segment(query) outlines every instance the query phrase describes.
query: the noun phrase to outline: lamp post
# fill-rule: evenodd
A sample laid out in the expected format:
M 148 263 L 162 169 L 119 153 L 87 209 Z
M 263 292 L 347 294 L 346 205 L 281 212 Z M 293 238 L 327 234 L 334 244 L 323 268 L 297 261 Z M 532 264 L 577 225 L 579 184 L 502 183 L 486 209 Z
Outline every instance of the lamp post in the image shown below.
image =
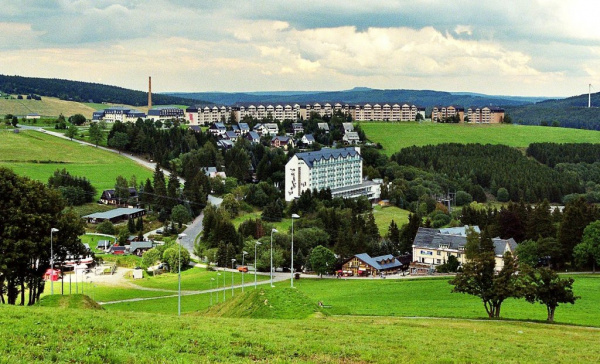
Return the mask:
M 231 260 L 232 264 L 232 268 L 231 277 L 232 279 L 231 288 L 232 298 L 234 295 L 234 264 L 236 260 L 237 259 L 233 258 Z
M 181 239 L 187 235 L 183 233 L 178 235 L 179 244 L 178 249 L 178 314 L 180 317 L 181 313 Z
M 294 239 L 293 241 L 294 235 L 294 219 L 300 218 L 300 216 L 296 214 L 292 214 L 291 216 L 292 220 L 292 228 L 291 247 L 291 269 L 290 267 L 291 273 L 291 288 L 294 288 L 293 282 L 294 278 L 294 263 L 293 265 L 294 259 Z
M 50 258 L 51 270 L 51 278 L 50 276 L 51 282 L 51 293 L 53 296 L 53 287 L 54 267 L 53 248 L 53 234 L 54 232 L 58 232 L 59 230 L 55 228 L 51 228 L 51 254 Z
M 224 267 L 223 270 L 223 294 L 222 292 L 223 296 L 223 302 L 227 301 L 226 300 L 226 295 L 225 290 L 226 286 L 225 279 L 225 271 L 226 267 Z
M 256 241 L 255 244 L 255 257 L 254 261 L 255 281 L 255 289 L 257 289 L 257 247 L 262 244 L 258 241 Z
M 246 269 L 244 265 L 244 259 L 246 254 L 247 256 L 248 252 L 244 251 L 242 253 L 242 294 L 244 291 L 244 273 L 245 269 Z
M 209 279 L 211 280 L 211 284 L 210 301 L 210 306 L 214 305 L 213 304 L 213 281 L 215 281 L 215 279 L 213 278 Z
M 219 276 L 222 274 L 218 273 L 217 272 L 216 285 L 216 300 L 217 304 L 219 301 L 219 297 L 218 295 L 219 291 L 218 287 L 219 281 L 218 282 Z
M 274 227 L 271 232 L 271 237 L 270 256 L 270 279 L 271 287 L 274 287 L 273 282 L 273 233 L 278 232 Z

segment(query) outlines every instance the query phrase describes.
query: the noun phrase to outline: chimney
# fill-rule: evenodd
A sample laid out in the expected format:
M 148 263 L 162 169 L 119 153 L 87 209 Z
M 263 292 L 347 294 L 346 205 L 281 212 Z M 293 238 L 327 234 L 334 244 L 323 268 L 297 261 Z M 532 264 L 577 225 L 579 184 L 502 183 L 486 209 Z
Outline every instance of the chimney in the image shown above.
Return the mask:
M 151 78 L 149 75 L 149 79 L 148 96 L 148 109 L 151 109 L 152 107 L 152 99 L 151 82 Z

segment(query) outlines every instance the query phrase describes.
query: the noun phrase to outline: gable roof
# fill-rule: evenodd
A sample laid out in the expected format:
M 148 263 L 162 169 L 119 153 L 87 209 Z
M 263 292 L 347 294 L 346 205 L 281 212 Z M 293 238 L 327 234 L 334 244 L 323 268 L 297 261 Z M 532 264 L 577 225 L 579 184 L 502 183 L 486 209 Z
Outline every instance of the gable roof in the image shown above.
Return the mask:
M 465 246 L 467 241 L 466 234 L 454 234 L 444 233 L 440 230 L 448 230 L 452 231 L 455 228 L 445 229 L 419 228 L 416 236 L 413 242 L 413 247 L 432 249 L 440 249 L 443 245 L 445 249 L 459 250 Z M 508 249 L 514 255 L 517 245 L 516 241 L 512 238 L 508 239 L 502 239 L 497 237 L 492 239 L 494 250 L 494 254 L 497 256 L 503 256 Z M 474 226 L 473 229 L 479 230 L 478 226 Z
M 307 139 L 305 140 L 309 142 L 314 142 L 315 140 L 313 135 L 311 134 L 305 134 L 303 137 L 303 139 Z
M 394 256 L 390 254 L 376 257 L 371 257 L 365 253 L 360 254 L 356 254 L 355 257 L 361 260 L 365 263 L 369 265 L 378 270 L 383 270 L 401 267 L 402 263 L 397 260 Z M 392 261 L 390 262 L 381 264 L 384 261 Z
M 151 241 L 134 241 L 130 243 L 129 251 L 133 253 L 134 252 L 138 249 L 149 249 L 153 248 L 153 242 Z
M 343 138 L 347 140 L 360 140 L 359 136 L 357 132 L 349 131 L 344 134 Z

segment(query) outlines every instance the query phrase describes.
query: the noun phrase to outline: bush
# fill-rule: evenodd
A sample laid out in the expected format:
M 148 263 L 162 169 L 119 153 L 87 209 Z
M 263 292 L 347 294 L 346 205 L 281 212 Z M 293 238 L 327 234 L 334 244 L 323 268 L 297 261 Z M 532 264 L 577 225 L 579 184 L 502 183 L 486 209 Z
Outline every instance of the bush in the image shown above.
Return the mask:
M 156 264 L 162 257 L 160 250 L 156 248 L 153 248 L 143 253 L 142 258 L 142 266 L 143 268 L 147 268 Z
M 506 188 L 502 187 L 503 188 L 499 188 L 497 192 L 496 197 L 499 202 L 508 202 L 510 199 L 508 191 Z
M 179 248 L 172 247 L 165 250 L 162 257 L 163 262 L 167 263 L 171 272 L 177 272 L 178 270 L 179 252 Z M 181 268 L 186 267 L 190 261 L 190 257 L 189 253 L 185 248 L 181 248 Z
M 455 198 L 456 198 L 456 204 L 457 206 L 461 206 L 470 204 L 473 200 L 473 197 L 468 193 L 464 191 L 457 191 Z
M 96 230 L 99 233 L 111 235 L 115 235 L 115 229 L 114 225 L 111 221 L 107 220 L 106 220 L 101 223 L 97 225 Z

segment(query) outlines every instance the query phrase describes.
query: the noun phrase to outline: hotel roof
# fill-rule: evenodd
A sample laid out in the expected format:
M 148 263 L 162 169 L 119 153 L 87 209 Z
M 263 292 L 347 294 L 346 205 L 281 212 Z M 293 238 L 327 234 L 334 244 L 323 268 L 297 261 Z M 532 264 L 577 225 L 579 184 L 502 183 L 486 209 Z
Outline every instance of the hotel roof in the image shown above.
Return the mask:
M 356 156 L 361 154 L 353 147 L 348 147 L 350 148 L 334 149 L 325 148 L 318 151 L 313 151 L 309 152 L 297 153 L 295 156 L 299 159 L 303 160 L 309 167 L 312 167 L 313 163 L 318 160 L 325 159 L 329 159 L 333 158 L 336 159 L 341 157 Z

